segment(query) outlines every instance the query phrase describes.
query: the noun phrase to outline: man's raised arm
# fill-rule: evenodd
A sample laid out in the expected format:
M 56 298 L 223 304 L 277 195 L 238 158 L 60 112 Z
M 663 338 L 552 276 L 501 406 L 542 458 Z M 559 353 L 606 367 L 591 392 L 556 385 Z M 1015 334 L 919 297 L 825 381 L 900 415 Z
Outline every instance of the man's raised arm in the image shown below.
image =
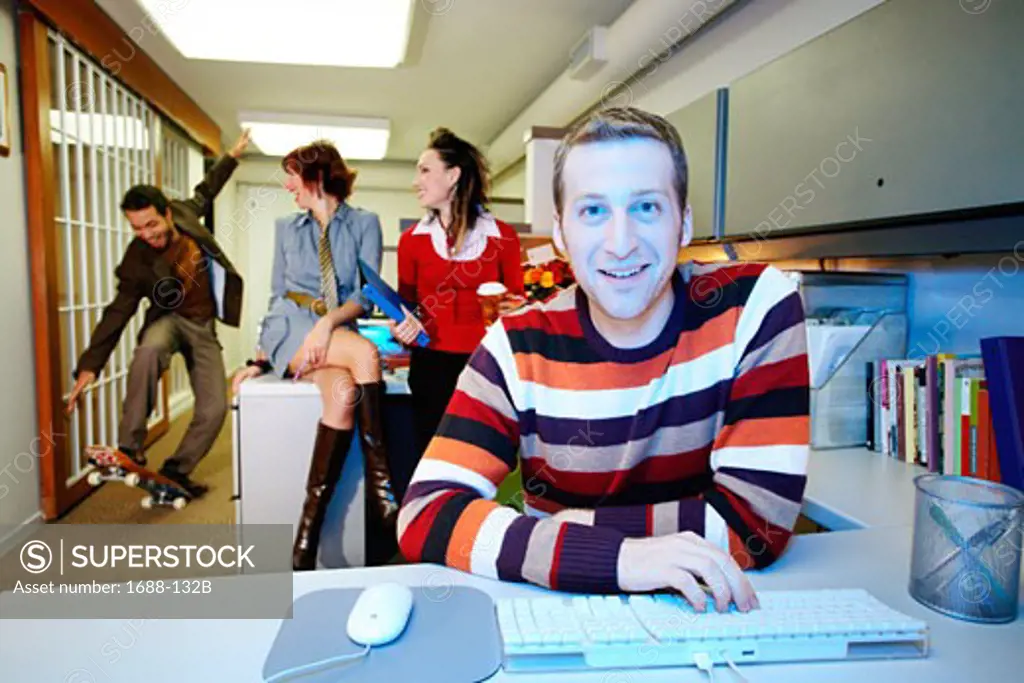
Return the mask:
M 230 151 L 220 158 L 196 187 L 192 197 L 183 201 L 199 216 L 205 214 L 209 205 L 215 198 L 227 182 L 238 165 L 238 159 L 247 146 L 250 140 L 250 132 L 246 128 Z

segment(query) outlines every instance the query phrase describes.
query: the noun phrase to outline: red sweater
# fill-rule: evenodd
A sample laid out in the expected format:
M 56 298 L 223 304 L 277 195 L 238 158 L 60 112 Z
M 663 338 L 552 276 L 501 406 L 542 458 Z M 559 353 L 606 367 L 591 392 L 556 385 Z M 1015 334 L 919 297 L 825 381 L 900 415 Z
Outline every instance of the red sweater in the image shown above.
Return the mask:
M 416 313 L 431 339 L 429 349 L 468 354 L 475 350 L 484 336 L 485 329 L 476 290 L 480 284 L 492 281 L 502 282 L 512 293 L 523 294 L 524 290 L 519 239 L 515 229 L 485 213 L 467 237 L 458 258 L 454 260 L 441 256 L 446 244 L 445 234 L 437 222 L 425 218 L 401 235 L 398 246 L 398 275 L 400 296 L 417 306 Z

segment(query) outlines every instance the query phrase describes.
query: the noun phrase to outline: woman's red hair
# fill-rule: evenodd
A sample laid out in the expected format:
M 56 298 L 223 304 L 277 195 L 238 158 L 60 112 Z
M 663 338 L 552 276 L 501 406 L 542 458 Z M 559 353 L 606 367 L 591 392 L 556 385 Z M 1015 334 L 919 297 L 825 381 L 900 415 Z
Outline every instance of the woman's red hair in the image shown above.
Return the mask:
M 325 193 L 334 196 L 339 202 L 343 202 L 350 196 L 357 172 L 348 167 L 335 146 L 327 140 L 318 140 L 291 151 L 282 159 L 282 169 L 299 175 L 307 185 L 319 188 Z

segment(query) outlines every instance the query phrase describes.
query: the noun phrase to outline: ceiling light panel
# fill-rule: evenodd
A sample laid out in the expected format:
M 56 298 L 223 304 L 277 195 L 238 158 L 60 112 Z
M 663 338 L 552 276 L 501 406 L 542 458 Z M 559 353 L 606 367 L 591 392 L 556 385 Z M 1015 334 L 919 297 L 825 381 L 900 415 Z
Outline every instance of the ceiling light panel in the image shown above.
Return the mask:
M 327 139 L 334 144 L 345 159 L 379 160 L 386 156 L 390 129 L 388 119 L 314 116 L 257 112 L 241 112 L 239 118 L 240 125 L 251 130 L 253 143 L 265 154 L 271 156 L 283 156 L 298 147 L 319 139 Z
M 246 3 L 235 0 L 136 0 L 171 43 L 188 59 L 323 66 L 394 68 L 404 60 L 409 39 L 414 0 L 252 0 Z

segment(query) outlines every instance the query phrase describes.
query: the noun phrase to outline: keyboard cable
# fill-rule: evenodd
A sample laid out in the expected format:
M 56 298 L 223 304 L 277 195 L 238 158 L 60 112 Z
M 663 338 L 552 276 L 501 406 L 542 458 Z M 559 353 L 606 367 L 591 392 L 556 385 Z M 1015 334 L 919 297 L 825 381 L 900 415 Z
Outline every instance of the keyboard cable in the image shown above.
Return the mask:
M 702 652 L 694 653 L 694 662 L 698 669 L 708 674 L 709 683 L 714 683 L 714 676 L 713 669 L 714 665 L 708 653 Z
M 370 645 L 364 645 L 364 649 L 359 652 L 327 658 L 318 661 L 284 670 L 264 679 L 264 683 L 276 683 L 283 680 L 301 675 L 305 675 L 312 671 L 341 662 L 348 661 L 366 656 L 371 650 Z
M 714 683 L 714 672 L 713 674 L 714 663 L 708 653 L 702 652 L 694 654 L 694 661 L 697 668 L 706 673 L 709 679 L 709 683 Z M 739 670 L 737 666 L 728 655 L 724 650 L 719 653 L 729 667 L 742 683 L 751 683 Z
M 740 672 L 737 666 L 731 659 L 725 651 L 722 651 L 721 654 L 727 664 L 739 679 L 743 683 L 750 683 L 748 679 Z

